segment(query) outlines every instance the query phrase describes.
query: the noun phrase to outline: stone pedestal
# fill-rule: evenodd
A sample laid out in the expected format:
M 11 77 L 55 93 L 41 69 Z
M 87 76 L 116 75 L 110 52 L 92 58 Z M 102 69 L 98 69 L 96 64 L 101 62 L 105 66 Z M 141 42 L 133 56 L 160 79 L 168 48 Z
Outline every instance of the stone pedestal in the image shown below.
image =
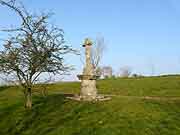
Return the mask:
M 92 100 L 96 99 L 97 95 L 96 82 L 96 80 L 82 80 L 81 85 L 81 93 L 80 94 L 82 99 L 88 100 Z
M 96 81 L 97 76 L 95 75 L 78 75 L 78 77 L 81 81 L 81 90 L 80 95 L 81 99 L 86 100 L 95 100 L 97 97 Z

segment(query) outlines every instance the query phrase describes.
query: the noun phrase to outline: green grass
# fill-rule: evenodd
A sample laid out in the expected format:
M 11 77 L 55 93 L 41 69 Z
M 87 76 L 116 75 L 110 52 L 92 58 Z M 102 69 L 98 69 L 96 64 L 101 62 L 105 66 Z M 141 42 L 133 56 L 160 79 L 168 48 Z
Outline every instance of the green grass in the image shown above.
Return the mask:
M 164 101 L 152 100 L 145 100 L 138 98 L 131 98 L 131 96 L 159 96 L 163 97 L 172 96 L 180 97 L 180 76 L 168 76 L 166 77 L 138 78 L 111 79 L 98 81 L 98 87 L 100 93 L 126 96 L 129 95 L 129 97 L 114 97 L 109 101 L 92 103 L 90 102 L 79 102 L 66 99 L 61 93 L 79 93 L 80 83 L 75 82 L 71 83 L 62 83 L 50 85 L 48 89 L 48 96 L 45 98 L 39 94 L 35 94 L 33 98 L 33 110 L 25 110 L 23 106 L 23 97 L 22 92 L 15 87 L 0 88 L 0 135 L 180 135 L 180 100 L 174 101 L 168 100 Z
M 156 77 L 136 78 L 124 78 L 112 79 L 102 80 L 98 81 L 97 86 L 100 93 L 107 94 L 115 94 L 127 96 L 173 96 L 180 96 L 180 76 L 166 76 L 164 77 Z M 74 93 L 78 93 L 80 89 L 80 83 L 74 82 L 70 82 L 72 83 L 63 83 L 51 85 L 49 88 L 50 92 L 55 92 Z
M 166 76 L 164 77 L 156 77 L 138 78 L 132 78 L 112 79 L 100 81 L 98 84 L 99 89 L 103 92 L 101 93 L 116 94 L 134 96 L 180 96 L 180 76 Z

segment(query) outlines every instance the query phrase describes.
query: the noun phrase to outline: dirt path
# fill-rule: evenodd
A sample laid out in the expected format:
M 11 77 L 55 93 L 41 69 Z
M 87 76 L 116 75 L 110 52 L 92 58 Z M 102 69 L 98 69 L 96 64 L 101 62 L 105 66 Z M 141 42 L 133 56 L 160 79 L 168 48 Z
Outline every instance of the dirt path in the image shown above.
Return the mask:
M 168 101 L 176 101 L 180 100 L 180 97 L 176 96 L 178 97 L 173 96 L 169 97 L 171 96 L 167 97 L 166 95 L 166 97 L 160 96 L 126 96 L 115 94 L 117 95 L 113 94 L 102 94 L 103 96 L 112 97 L 127 98 L 137 99 L 152 100 Z M 61 94 L 67 96 L 71 96 L 76 95 L 74 93 L 70 93 L 56 92 L 52 92 L 52 94 Z
M 140 99 L 151 100 L 163 100 L 161 101 L 165 100 L 163 101 L 170 101 L 168 100 L 173 101 L 180 100 L 180 97 L 167 97 L 153 96 L 128 96 L 116 95 L 111 94 L 107 95 L 104 96 L 108 96 L 113 97 L 128 98 Z

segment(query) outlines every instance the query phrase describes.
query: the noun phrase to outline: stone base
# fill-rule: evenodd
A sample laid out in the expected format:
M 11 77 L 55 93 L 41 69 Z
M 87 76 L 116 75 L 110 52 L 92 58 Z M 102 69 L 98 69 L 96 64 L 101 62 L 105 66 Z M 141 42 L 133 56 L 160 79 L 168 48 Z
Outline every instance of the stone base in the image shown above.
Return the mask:
M 81 85 L 81 90 L 80 94 L 83 99 L 92 100 L 96 98 L 97 94 L 96 84 L 96 80 L 82 80 Z
M 91 101 L 89 102 L 93 101 L 91 102 L 98 101 L 106 101 L 111 100 L 111 97 L 101 95 L 97 95 L 94 99 L 88 99 L 87 97 L 87 99 L 81 96 L 77 95 L 71 97 L 67 97 L 67 99 L 69 99 L 77 101 Z

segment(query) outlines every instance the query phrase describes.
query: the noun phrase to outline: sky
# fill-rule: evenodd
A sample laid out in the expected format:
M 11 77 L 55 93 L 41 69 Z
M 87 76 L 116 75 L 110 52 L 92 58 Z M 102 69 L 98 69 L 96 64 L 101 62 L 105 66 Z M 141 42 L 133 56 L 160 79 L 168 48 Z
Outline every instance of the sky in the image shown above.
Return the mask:
M 103 66 L 112 66 L 115 74 L 119 72 L 119 68 L 126 66 L 131 67 L 133 73 L 147 75 L 176 74 L 180 73 L 180 1 L 178 0 L 62 0 L 64 1 L 56 0 L 21 0 L 29 11 L 37 13 L 44 12 L 53 12 L 54 14 L 50 21 L 52 23 L 63 29 L 65 32 L 65 38 L 68 44 L 72 45 L 75 48 L 84 51 L 81 45 L 85 37 L 89 37 L 94 40 L 97 36 L 104 37 L 107 48 L 102 59 L 101 64 Z M 0 7 L 0 28 L 12 25 L 18 25 L 20 21 L 14 13 L 3 7 Z M 80 60 L 79 56 L 70 56 L 66 58 L 66 62 L 75 66 L 76 70 L 72 72 L 72 76 L 64 77 L 68 80 L 77 80 L 76 75 L 82 72 L 83 64 Z M 0 31 L 0 38 L 5 35 Z

